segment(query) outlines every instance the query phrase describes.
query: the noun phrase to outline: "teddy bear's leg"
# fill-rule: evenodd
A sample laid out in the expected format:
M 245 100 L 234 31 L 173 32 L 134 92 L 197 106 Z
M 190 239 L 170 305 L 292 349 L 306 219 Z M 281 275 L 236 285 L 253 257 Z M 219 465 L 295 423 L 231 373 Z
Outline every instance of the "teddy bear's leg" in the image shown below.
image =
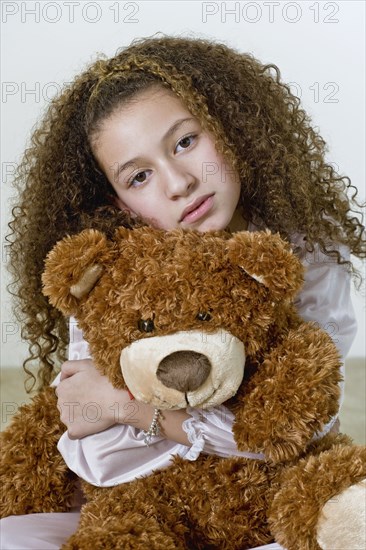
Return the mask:
M 236 457 L 224 459 L 214 456 L 200 456 L 195 462 L 176 457 L 170 467 L 129 483 L 109 488 L 99 488 L 84 484 L 83 488 L 88 502 L 82 508 L 78 529 L 64 545 L 61 550 L 111 549 L 139 548 L 166 550 L 170 548 L 204 550 L 241 550 L 272 542 L 273 538 L 268 525 L 267 512 L 272 496 L 272 484 L 280 467 L 261 461 Z
M 128 549 L 155 550 L 170 550 L 185 549 L 171 536 L 163 532 L 158 520 L 154 518 L 147 518 L 139 513 L 127 512 L 120 518 L 114 517 L 99 524 L 94 521 L 91 517 L 88 529 L 78 531 L 60 548 L 63 550 L 89 550 L 93 548 L 100 550 L 124 550 Z
M 111 488 L 97 488 L 85 487 L 84 491 L 88 500 L 82 509 L 78 530 L 65 544 L 61 550 L 111 549 L 140 548 L 166 550 L 170 548 L 204 550 L 208 549 L 229 550 L 242 550 L 274 541 L 267 523 L 267 512 L 271 491 L 271 482 L 278 469 L 264 462 L 249 459 L 233 458 L 223 459 L 213 456 L 203 456 L 192 462 L 176 456 L 171 467 L 124 485 Z
M 61 435 L 65 431 L 65 427 L 60 421 L 56 403 L 56 396 L 53 388 L 47 388 L 39 394 L 28 404 L 21 407 L 11 423 L 1 435 L 0 444 L 1 452 L 0 475 L 0 484 L 1 488 L 0 507 L 1 517 L 40 512 L 60 512 L 68 510 L 73 496 L 75 481 L 75 476 L 70 472 L 57 449 L 57 443 Z
M 109 488 L 97 488 L 83 483 L 83 489 L 88 501 L 81 509 L 80 522 L 77 530 L 62 547 L 62 550 L 90 550 L 91 548 L 124 550 L 128 548 L 147 550 L 164 550 L 183 549 L 187 548 L 184 542 L 187 529 L 179 518 L 182 512 L 180 508 L 173 505 L 164 487 L 164 470 L 132 482 Z
M 280 487 L 270 507 L 269 519 L 272 531 L 279 543 L 289 550 L 332 550 L 336 548 L 360 550 L 365 548 L 365 514 L 366 498 L 364 481 L 366 477 L 366 447 L 346 445 L 342 436 L 335 436 L 332 448 L 320 451 L 315 448 L 311 454 L 300 460 L 297 465 L 288 467 L 280 476 Z M 320 450 L 325 446 L 320 443 Z M 338 529 L 334 530 L 335 521 Z M 329 442 L 332 436 L 327 436 Z
M 188 541 L 187 548 L 198 550 L 214 549 L 221 550 L 242 550 L 270 543 L 274 540 L 268 525 L 267 512 L 272 492 L 271 488 L 272 482 L 276 477 L 277 467 L 260 460 L 233 457 L 222 459 L 215 456 L 202 456 L 194 462 L 190 462 L 180 459 L 175 461 L 178 471 L 176 477 L 180 474 L 178 491 L 184 500 L 184 507 L 189 527 Z
M 335 497 L 330 499 L 324 506 L 321 512 L 318 523 L 317 532 L 317 540 L 320 546 L 324 550 L 334 550 L 334 548 L 351 548 L 355 550 L 364 550 L 366 547 L 366 478 L 363 481 L 346 489 Z

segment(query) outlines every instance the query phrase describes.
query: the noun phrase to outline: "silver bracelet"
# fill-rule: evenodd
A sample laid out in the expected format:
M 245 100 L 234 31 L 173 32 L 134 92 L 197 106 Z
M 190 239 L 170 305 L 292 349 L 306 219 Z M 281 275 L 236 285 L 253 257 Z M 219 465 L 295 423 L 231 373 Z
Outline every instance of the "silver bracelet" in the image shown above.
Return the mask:
M 159 420 L 161 416 L 161 411 L 157 408 L 155 408 L 153 417 L 152 422 L 148 430 L 147 431 L 143 430 L 144 439 L 144 443 L 149 447 L 152 437 L 158 435 L 160 431 Z

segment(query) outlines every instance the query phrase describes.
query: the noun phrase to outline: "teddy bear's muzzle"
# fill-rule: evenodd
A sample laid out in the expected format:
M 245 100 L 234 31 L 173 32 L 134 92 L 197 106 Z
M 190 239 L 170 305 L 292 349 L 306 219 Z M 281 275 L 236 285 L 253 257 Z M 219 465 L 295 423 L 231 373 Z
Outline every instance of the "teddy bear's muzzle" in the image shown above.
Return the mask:
M 244 345 L 240 340 L 227 331 L 221 330 L 210 333 L 200 331 L 187 331 L 161 336 L 144 338 L 134 342 L 122 350 L 120 360 L 123 377 L 129 389 L 136 399 L 162 409 L 184 409 L 188 406 L 207 408 L 221 404 L 235 394 L 243 378 L 245 359 Z

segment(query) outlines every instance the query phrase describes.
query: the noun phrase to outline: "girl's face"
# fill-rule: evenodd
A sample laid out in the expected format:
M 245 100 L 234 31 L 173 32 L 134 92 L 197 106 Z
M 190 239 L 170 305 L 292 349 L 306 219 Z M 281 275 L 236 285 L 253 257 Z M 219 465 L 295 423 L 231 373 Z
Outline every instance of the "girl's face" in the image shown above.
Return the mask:
M 180 227 L 204 231 L 225 229 L 232 219 L 239 200 L 240 190 L 239 179 L 216 150 L 212 136 L 202 130 L 201 125 L 172 91 L 154 87 L 141 93 L 131 102 L 123 106 L 106 119 L 93 142 L 94 153 L 98 162 L 117 194 L 117 204 L 121 209 L 128 210 L 133 216 L 138 215 L 151 225 L 168 230 Z

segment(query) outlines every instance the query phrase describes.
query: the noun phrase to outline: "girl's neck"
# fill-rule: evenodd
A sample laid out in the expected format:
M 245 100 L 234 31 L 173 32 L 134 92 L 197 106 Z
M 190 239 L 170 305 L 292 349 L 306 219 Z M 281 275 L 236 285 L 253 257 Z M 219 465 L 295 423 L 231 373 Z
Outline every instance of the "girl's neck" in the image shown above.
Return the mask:
M 228 229 L 232 232 L 236 232 L 246 230 L 248 227 L 248 221 L 244 218 L 242 213 L 240 210 L 236 209 L 232 218 L 228 226 Z

